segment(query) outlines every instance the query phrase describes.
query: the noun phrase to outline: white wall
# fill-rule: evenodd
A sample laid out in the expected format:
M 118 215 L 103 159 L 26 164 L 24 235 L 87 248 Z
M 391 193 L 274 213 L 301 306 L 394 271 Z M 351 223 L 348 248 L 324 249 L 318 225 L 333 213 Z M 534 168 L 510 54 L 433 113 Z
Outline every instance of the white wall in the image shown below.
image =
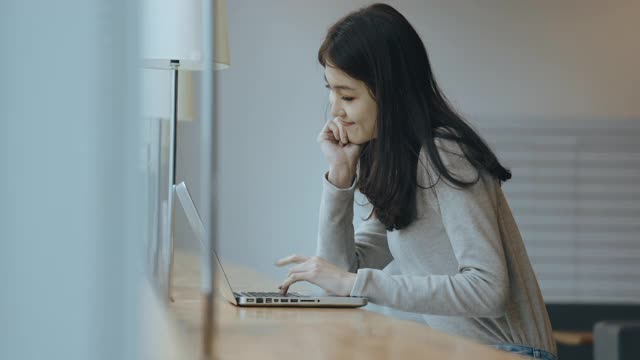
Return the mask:
M 322 176 L 327 166 L 314 139 L 326 119 L 327 93 L 323 85 L 322 70 L 316 59 L 317 50 L 329 26 L 347 12 L 370 2 L 363 1 L 264 1 L 233 0 L 228 2 L 229 36 L 232 67 L 219 73 L 219 121 L 222 136 L 220 246 L 222 257 L 252 266 L 273 276 L 282 277 L 285 272 L 272 267 L 273 260 L 292 253 L 314 254 Z M 637 40 L 637 15 L 640 11 L 640 3 L 632 0 L 600 1 L 424 1 L 390 1 L 410 20 L 426 44 L 437 79 L 457 108 L 472 121 L 487 118 L 576 118 L 640 118 L 639 73 L 637 67 L 640 50 Z M 181 124 L 178 178 L 184 178 L 197 193 L 198 135 L 197 123 Z M 194 248 L 184 221 L 178 217 L 178 237 L 182 246 Z
M 135 2 L 103 0 L 28 1 L 2 1 L 0 8 L 0 47 L 2 54 L 0 73 L 0 230 L 0 359 L 138 359 L 140 347 L 138 292 L 142 283 L 145 214 L 142 169 L 139 154 L 142 148 L 141 123 L 136 116 L 137 99 L 136 6 Z

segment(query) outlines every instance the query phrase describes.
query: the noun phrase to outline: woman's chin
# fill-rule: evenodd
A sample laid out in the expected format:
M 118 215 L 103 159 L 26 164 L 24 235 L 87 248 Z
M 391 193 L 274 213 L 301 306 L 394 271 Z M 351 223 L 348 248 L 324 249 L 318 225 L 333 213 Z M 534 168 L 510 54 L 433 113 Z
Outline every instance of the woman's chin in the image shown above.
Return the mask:
M 358 138 L 360 137 L 353 138 L 349 137 L 349 142 L 353 144 L 360 145 L 362 145 L 370 141 L 372 139 L 364 138 Z

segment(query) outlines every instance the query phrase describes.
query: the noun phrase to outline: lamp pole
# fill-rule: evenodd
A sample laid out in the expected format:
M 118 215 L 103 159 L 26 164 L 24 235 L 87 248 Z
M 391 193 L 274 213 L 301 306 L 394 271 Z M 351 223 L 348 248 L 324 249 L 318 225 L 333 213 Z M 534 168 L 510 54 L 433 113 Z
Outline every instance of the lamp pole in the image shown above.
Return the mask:
M 167 279 L 167 294 L 169 301 L 173 301 L 172 291 L 173 283 L 174 251 L 174 239 L 175 221 L 174 217 L 175 213 L 174 198 L 176 179 L 177 132 L 178 102 L 178 88 L 180 60 L 171 60 L 170 65 L 172 73 L 171 105 L 170 126 L 169 161 L 168 203 L 168 219 L 166 231 L 165 246 L 167 252 L 166 256 L 167 272 L 165 279 Z

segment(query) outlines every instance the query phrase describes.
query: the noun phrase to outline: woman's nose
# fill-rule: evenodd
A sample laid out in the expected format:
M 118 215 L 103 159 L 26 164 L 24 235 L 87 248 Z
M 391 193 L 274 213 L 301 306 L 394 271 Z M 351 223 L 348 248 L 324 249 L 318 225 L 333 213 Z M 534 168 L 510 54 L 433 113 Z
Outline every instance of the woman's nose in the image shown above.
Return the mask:
M 331 115 L 335 117 L 341 116 L 339 117 L 341 117 L 345 115 L 345 113 L 341 107 L 339 107 L 338 102 L 336 102 L 334 101 L 331 105 Z

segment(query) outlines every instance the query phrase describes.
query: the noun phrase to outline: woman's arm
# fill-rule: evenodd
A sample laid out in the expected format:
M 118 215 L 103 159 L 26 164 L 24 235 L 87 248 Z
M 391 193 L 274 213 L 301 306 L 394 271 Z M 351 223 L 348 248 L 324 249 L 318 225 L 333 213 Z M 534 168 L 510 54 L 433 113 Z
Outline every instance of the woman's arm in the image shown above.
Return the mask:
M 385 227 L 374 216 L 362 223 L 354 234 L 353 219 L 353 206 L 356 180 L 350 187 L 344 189 L 338 188 L 328 181 L 326 173 L 323 179 L 323 188 L 319 216 L 319 225 L 316 255 L 334 264 L 345 271 L 354 272 L 361 268 L 382 269 L 393 260 L 387 244 L 387 237 Z
M 460 189 L 449 186 L 442 178 L 435 186 L 435 196 L 431 199 L 438 202 L 443 224 L 458 263 L 458 273 L 451 275 L 431 275 L 425 276 L 391 275 L 378 270 L 364 269 L 359 270 L 350 296 L 366 296 L 373 303 L 390 306 L 405 311 L 437 315 L 447 315 L 473 317 L 499 317 L 504 315 L 509 292 L 509 279 L 498 221 L 494 193 L 495 180 L 488 178 L 481 178 L 477 184 L 465 189 Z M 475 179 L 476 171 L 466 160 L 455 160 L 452 154 L 441 153 L 447 166 L 466 181 Z

